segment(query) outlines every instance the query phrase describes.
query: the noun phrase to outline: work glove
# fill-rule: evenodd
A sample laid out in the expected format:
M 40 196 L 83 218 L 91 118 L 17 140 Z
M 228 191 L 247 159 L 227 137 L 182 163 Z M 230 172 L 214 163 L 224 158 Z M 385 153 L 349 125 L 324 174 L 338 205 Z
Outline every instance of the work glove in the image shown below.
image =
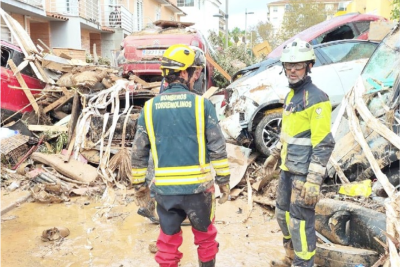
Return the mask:
M 218 202 L 219 204 L 223 204 L 224 203 L 228 200 L 230 192 L 230 187 L 229 183 L 225 183 L 227 184 L 219 185 L 219 187 L 221 194 L 220 198 Z
M 281 146 L 282 146 L 280 142 L 279 141 L 273 149 L 271 149 L 271 153 L 270 155 L 264 163 L 263 168 L 265 176 L 266 175 L 270 175 L 275 169 L 278 163 L 278 161 L 280 158 Z
M 320 190 L 320 185 L 312 182 L 306 181 L 308 182 L 305 182 L 302 188 L 301 195 L 302 198 L 304 198 L 304 201 L 306 205 L 314 205 L 318 202 Z
M 134 198 L 136 205 L 142 208 L 144 208 L 148 206 L 150 199 L 150 190 L 148 186 L 144 183 L 140 184 L 134 185 L 134 192 L 135 190 Z

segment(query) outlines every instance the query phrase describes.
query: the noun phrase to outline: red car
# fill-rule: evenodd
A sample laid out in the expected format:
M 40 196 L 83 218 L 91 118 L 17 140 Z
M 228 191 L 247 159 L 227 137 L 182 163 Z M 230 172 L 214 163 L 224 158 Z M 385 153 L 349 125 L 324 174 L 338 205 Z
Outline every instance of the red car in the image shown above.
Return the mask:
M 127 77 L 132 74 L 136 75 L 147 82 L 154 82 L 161 81 L 162 79 L 160 68 L 161 59 L 164 52 L 168 47 L 174 44 L 186 44 L 186 45 L 199 47 L 202 51 L 206 53 L 206 44 L 201 34 L 195 30 L 191 31 L 184 28 L 193 25 L 193 23 L 184 23 L 164 21 L 158 21 L 153 24 L 161 26 L 156 29 L 145 29 L 139 32 L 133 33 L 125 38 L 123 42 L 123 54 L 119 59 L 118 64 L 123 67 L 123 76 Z M 212 81 L 213 67 L 207 60 L 206 67 L 204 70 L 206 77 L 206 87 L 207 89 L 213 85 Z M 182 28 L 177 26 L 185 26 Z
M 2 40 L 1 43 L 1 113 L 6 116 L 17 112 L 23 113 L 32 111 L 33 109 L 23 90 L 10 88 L 9 86 L 21 87 L 13 72 L 8 64 L 8 60 L 11 58 L 17 67 L 24 59 L 24 54 L 20 48 L 8 42 Z M 33 71 L 29 65 L 20 72 L 29 89 L 42 89 L 45 87 L 45 83 L 36 78 Z M 35 94 L 41 91 L 30 91 Z

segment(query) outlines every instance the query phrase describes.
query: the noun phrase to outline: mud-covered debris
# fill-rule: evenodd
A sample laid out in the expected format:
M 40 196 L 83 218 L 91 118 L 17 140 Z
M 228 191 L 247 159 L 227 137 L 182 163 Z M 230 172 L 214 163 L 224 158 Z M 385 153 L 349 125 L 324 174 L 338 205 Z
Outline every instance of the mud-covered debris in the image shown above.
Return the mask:
M 70 235 L 70 231 L 68 228 L 64 227 L 52 227 L 54 228 L 47 229 L 42 232 L 41 239 L 43 242 L 54 241 L 62 239 Z

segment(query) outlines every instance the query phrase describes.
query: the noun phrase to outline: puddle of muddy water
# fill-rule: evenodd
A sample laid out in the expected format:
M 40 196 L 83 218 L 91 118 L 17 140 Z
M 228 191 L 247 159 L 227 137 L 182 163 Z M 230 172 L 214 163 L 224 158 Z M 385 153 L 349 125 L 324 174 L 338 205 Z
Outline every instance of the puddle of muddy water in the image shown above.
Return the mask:
M 148 246 L 151 242 L 156 240 L 159 232 L 159 226 L 136 214 L 137 208 L 134 203 L 124 204 L 115 204 L 111 209 L 105 209 L 102 202 L 79 197 L 72 199 L 70 203 L 54 204 L 25 203 L 4 215 L 13 219 L 1 221 L 1 266 L 11 266 L 15 267 L 34 266 L 52 267 L 57 266 L 75 267 L 80 266 L 112 267 L 133 266 L 157 266 L 153 254 L 149 252 Z M 250 218 L 246 223 L 242 223 L 248 214 L 247 207 L 247 199 L 238 199 L 217 206 L 216 219 L 218 231 L 217 239 L 220 243 L 220 251 L 217 255 L 217 266 L 271 266 L 271 260 L 283 257 L 284 251 L 281 244 L 282 240 L 282 235 L 275 220 L 271 220 L 269 215 L 273 212 L 267 212 L 256 204 Z M 183 233 L 184 241 L 180 249 L 184 254 L 180 267 L 198 266 L 196 248 L 193 243 L 193 235 L 189 226 L 183 226 Z M 68 227 L 71 234 L 62 241 L 43 242 L 40 238 L 42 231 L 57 226 Z M 239 207 L 243 212 L 238 214 Z M 109 212 L 99 216 L 104 211 Z

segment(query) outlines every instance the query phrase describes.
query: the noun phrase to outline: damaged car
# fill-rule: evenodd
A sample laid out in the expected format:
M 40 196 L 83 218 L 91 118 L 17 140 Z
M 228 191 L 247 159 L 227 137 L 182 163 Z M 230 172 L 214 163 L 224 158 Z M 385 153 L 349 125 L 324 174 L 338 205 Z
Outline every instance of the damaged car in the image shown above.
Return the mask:
M 288 82 L 283 70 L 282 63 L 278 61 L 266 69 L 258 69 L 235 81 L 226 88 L 229 98 L 229 104 L 221 107 L 223 103 L 219 103 L 217 99 L 220 96 L 213 96 L 211 99 L 216 106 L 222 130 L 227 140 L 233 140 L 244 146 L 254 146 L 263 156 L 268 156 L 270 152 L 270 147 L 276 143 L 279 138 L 282 108 L 284 99 L 289 90 Z M 338 106 L 346 92 L 350 90 L 364 67 L 368 59 L 377 47 L 378 43 L 364 40 L 340 40 L 317 45 L 314 48 L 316 59 L 311 75 L 314 84 L 329 95 L 333 107 Z
M 364 118 L 360 119 L 360 126 L 362 134 L 374 156 L 380 168 L 394 186 L 398 186 L 400 182 L 400 169 L 399 165 L 400 153 L 399 141 L 400 131 L 400 36 L 399 24 L 380 44 L 369 60 L 361 74 L 360 81 L 356 84 L 356 88 L 363 93 L 362 98 L 371 115 L 367 122 Z M 373 178 L 375 175 L 370 163 L 366 156 L 364 150 L 356 140 L 349 125 L 350 121 L 344 107 L 334 111 L 333 116 L 337 116 L 333 128 L 335 132 L 336 145 L 331 157 L 337 164 L 349 181 L 358 181 Z M 333 164 L 328 165 L 328 174 L 330 178 L 335 178 L 337 174 Z M 390 135 L 385 138 L 379 130 L 386 127 Z M 382 128 L 378 124 L 379 122 L 383 124 Z M 348 96 L 349 100 L 346 99 L 347 102 L 352 99 Z

